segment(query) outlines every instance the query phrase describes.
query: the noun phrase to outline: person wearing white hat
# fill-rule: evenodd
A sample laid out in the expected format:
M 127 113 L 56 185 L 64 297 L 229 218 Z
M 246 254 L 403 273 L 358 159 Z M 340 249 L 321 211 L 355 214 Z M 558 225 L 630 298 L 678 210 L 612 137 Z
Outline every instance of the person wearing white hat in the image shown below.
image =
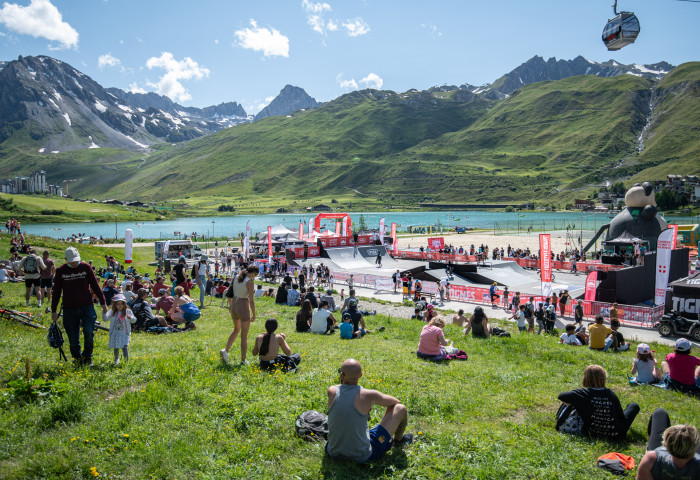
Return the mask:
M 690 341 L 685 338 L 679 338 L 675 344 L 675 352 L 667 355 L 661 366 L 663 374 L 663 379 L 667 387 L 672 390 L 678 390 L 685 393 L 691 393 L 700 394 L 700 358 L 690 355 L 691 345 Z
M 56 321 L 58 317 L 58 305 L 63 295 L 63 323 L 69 340 L 71 355 L 76 362 L 91 366 L 92 362 L 94 329 L 97 316 L 94 309 L 92 295 L 96 297 L 101 305 L 103 314 L 107 312 L 106 300 L 92 268 L 86 263 L 82 262 L 78 250 L 74 247 L 70 247 L 65 250 L 65 256 L 66 263 L 57 269 L 52 290 L 52 300 L 51 304 L 52 320 Z M 80 341 L 80 330 L 81 326 L 83 330 L 84 341 L 82 353 Z
M 637 347 L 637 351 L 633 366 L 629 375 L 638 375 L 630 380 L 634 380 L 637 383 L 651 383 L 658 382 L 661 378 L 661 373 L 657 365 L 657 361 L 654 356 L 654 353 L 648 344 L 644 343 L 640 343 Z

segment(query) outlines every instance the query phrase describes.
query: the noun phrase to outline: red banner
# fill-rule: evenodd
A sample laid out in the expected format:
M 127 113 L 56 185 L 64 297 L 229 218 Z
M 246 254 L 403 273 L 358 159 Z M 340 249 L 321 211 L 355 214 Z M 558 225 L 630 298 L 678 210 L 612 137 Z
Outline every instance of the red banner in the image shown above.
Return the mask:
M 392 254 L 395 256 L 398 252 L 397 231 L 396 223 L 392 223 L 391 226 L 391 230 L 392 246 L 393 246 L 392 250 Z
M 338 237 L 322 237 L 318 239 L 318 240 L 324 248 L 335 247 L 343 247 L 356 245 L 355 244 L 352 236 L 344 237 L 340 236 Z M 358 236 L 358 240 L 357 244 L 361 246 L 364 245 L 371 245 L 371 236 L 367 235 L 365 236 Z
M 299 239 L 303 240 L 304 230 L 303 223 L 300 222 L 299 227 Z
M 436 251 L 444 248 L 444 238 L 442 237 L 432 237 L 427 239 L 429 248 Z
M 307 257 L 309 258 L 316 257 L 320 257 L 320 247 L 316 246 L 310 246 L 308 249 L 308 253 Z M 294 248 L 290 248 L 294 253 L 294 259 L 304 259 L 304 247 L 296 247 Z
M 551 283 L 552 279 L 551 272 L 552 274 L 551 255 L 551 241 L 550 234 L 541 234 L 539 235 L 541 266 L 541 281 L 545 283 Z
M 596 292 L 597 284 L 597 270 L 589 273 L 586 279 L 585 288 L 585 301 L 595 301 Z
M 341 222 L 336 222 L 335 225 L 335 234 L 339 236 L 341 235 Z
M 268 253 L 268 258 L 270 262 L 273 256 L 272 243 L 271 228 L 269 225 L 267 228 L 267 233 Z
M 676 249 L 677 244 L 678 226 L 677 224 L 669 224 L 668 227 L 673 229 L 672 245 L 671 249 Z

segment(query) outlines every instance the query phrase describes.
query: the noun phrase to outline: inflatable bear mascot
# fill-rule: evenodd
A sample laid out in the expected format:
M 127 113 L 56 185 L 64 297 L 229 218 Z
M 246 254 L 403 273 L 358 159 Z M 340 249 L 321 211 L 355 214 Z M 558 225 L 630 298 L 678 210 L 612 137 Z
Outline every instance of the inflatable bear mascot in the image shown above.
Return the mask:
M 617 238 L 625 232 L 649 242 L 649 249 L 653 252 L 656 248 L 657 240 L 660 233 L 668 228 L 667 222 L 661 216 L 657 215 L 657 211 L 653 187 L 650 183 L 646 182 L 642 184 L 637 183 L 626 192 L 625 199 L 626 208 L 616 215 L 610 223 L 605 240 L 611 240 Z

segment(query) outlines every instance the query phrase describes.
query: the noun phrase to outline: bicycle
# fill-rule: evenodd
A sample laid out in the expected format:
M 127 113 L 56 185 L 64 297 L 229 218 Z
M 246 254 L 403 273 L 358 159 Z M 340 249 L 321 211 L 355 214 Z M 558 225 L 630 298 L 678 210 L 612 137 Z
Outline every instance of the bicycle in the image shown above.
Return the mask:
M 109 328 L 107 327 L 102 326 L 99 321 L 100 320 L 95 320 L 95 329 L 97 330 L 101 330 L 109 332 Z M 62 307 L 61 307 L 58 312 L 57 317 L 61 317 L 62 315 Z
M 31 318 L 32 313 L 26 312 L 21 312 L 9 309 L 0 308 L 0 318 L 8 320 L 12 320 L 24 325 L 32 327 L 32 328 L 45 329 L 46 327 L 38 323 Z

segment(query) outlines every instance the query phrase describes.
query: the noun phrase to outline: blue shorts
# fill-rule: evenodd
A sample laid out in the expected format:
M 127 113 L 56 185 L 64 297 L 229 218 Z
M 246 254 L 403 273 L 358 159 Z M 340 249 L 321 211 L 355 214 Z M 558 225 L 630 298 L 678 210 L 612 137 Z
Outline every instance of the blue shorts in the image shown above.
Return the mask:
M 184 313 L 183 316 L 185 321 L 190 322 L 194 321 L 200 318 L 200 314 L 198 313 Z
M 367 461 L 369 462 L 376 461 L 392 448 L 393 442 L 393 438 L 383 426 L 379 424 L 369 431 L 372 452 Z

